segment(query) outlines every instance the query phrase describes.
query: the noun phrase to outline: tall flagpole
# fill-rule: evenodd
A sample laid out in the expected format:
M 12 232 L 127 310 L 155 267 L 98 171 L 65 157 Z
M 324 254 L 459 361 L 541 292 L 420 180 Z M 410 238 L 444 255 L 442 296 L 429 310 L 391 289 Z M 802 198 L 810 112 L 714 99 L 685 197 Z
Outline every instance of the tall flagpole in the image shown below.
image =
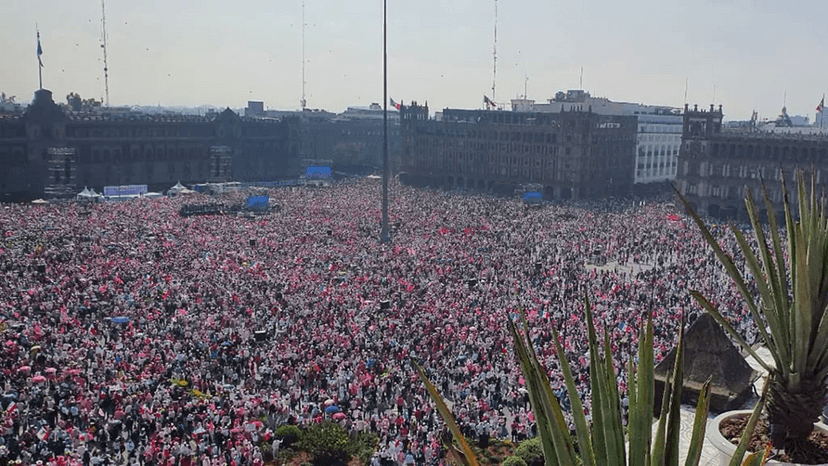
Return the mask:
M 384 126 L 383 137 L 383 154 L 382 203 L 382 218 L 380 243 L 390 243 L 391 240 L 388 222 L 388 180 L 389 176 L 388 157 L 388 107 L 387 84 L 387 0 L 383 0 L 383 99 L 384 104 L 383 121 Z
M 39 82 L 39 89 L 41 90 L 43 89 L 42 82 L 42 69 L 43 65 L 40 57 L 42 54 L 42 50 L 40 42 L 40 38 L 39 29 L 36 23 L 37 41 L 37 54 L 38 60 Z
M 823 131 L 825 115 L 824 112 L 824 104 L 822 105 L 820 107 L 820 133 L 824 132 Z M 824 103 L 825 95 L 824 93 L 821 103 L 822 102 Z

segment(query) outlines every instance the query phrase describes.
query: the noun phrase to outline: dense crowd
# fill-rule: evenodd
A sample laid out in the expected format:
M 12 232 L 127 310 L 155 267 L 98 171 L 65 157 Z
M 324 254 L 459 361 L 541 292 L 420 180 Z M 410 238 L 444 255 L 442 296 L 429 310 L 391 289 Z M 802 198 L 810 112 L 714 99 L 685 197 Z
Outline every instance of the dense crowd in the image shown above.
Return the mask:
M 610 328 L 623 392 L 625 346 L 637 344 L 637 328 L 645 311 L 654 315 L 657 358 L 673 346 L 679 314 L 700 312 L 686 290 L 699 289 L 729 314 L 746 337 L 753 338 L 754 328 L 739 299 L 693 224 L 668 203 L 612 202 L 527 209 L 518 201 L 420 190 L 394 185 L 391 205 L 392 245 L 379 245 L 379 184 L 369 180 L 320 189 L 282 188 L 269 193 L 280 212 L 254 217 L 219 215 L 180 217 L 185 202 L 213 202 L 201 194 L 189 199 L 140 200 L 114 204 L 0 205 L 0 292 L 2 395 L 0 402 L 0 461 L 30 464 L 261 465 L 265 442 L 277 450 L 272 431 L 283 423 L 306 425 L 331 417 L 351 430 L 373 430 L 381 437 L 377 456 L 398 463 L 439 463 L 441 423 L 408 361 L 420 360 L 469 434 L 517 439 L 532 435 L 533 418 L 505 323 L 523 308 L 531 323 L 531 338 L 548 368 L 555 393 L 566 398 L 551 340 L 551 325 L 558 330 L 589 410 L 583 294 L 591 296 L 599 326 Z M 733 250 L 732 236 L 721 234 L 722 245 Z M 230 195 L 220 202 L 241 202 L 243 194 Z

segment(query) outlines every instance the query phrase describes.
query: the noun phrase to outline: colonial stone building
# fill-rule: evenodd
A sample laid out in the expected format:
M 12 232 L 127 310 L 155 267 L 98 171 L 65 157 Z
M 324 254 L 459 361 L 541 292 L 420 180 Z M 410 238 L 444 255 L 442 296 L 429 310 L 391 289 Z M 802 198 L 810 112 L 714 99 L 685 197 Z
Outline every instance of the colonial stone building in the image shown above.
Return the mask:
M 50 90 L 39 90 L 24 113 L 0 115 L 0 200 L 46 195 L 63 196 L 80 191 L 79 187 L 88 186 L 98 189 L 110 185 L 145 184 L 152 190 L 166 189 L 177 181 L 192 182 L 236 180 L 241 181 L 270 180 L 298 176 L 302 169 L 299 153 L 299 122 L 297 118 L 263 120 L 241 117 L 230 110 L 208 116 L 168 115 L 149 115 L 130 112 L 116 113 L 85 113 L 65 112 L 53 102 Z
M 584 199 L 630 194 L 633 185 L 637 124 L 636 116 L 599 115 L 590 111 L 563 111 L 558 113 L 446 109 L 434 119 L 429 119 L 428 107 L 415 104 L 401 109 L 401 126 L 403 145 L 401 181 L 412 184 L 448 188 L 459 188 L 510 194 L 522 184 L 542 185 L 545 199 Z
M 697 212 L 719 219 L 729 219 L 745 222 L 749 221 L 744 202 L 746 185 L 751 191 L 764 218 L 767 214 L 761 192 L 761 180 L 765 180 L 776 214 L 780 215 L 783 208 L 782 203 L 781 175 L 783 170 L 790 190 L 795 186 L 793 177 L 796 170 L 801 169 L 810 175 L 812 168 L 816 170 L 817 182 L 822 185 L 826 181 L 821 172 L 828 170 L 828 134 L 771 133 L 752 129 L 724 130 L 722 124 L 723 116 L 721 106 L 716 110 L 711 104 L 710 110 L 685 109 L 677 185 Z
M 348 107 L 344 112 L 337 114 L 321 110 L 286 111 L 274 110 L 264 110 L 264 103 L 250 101 L 245 111 L 245 115 L 257 118 L 283 118 L 287 116 L 298 117 L 300 121 L 300 154 L 306 165 L 331 165 L 335 171 L 353 173 L 370 173 L 380 171 L 383 161 L 383 108 L 378 102 L 365 107 Z M 393 171 L 398 171 L 400 162 L 401 144 L 399 118 L 399 112 L 394 108 L 388 108 L 388 141 L 389 160 Z

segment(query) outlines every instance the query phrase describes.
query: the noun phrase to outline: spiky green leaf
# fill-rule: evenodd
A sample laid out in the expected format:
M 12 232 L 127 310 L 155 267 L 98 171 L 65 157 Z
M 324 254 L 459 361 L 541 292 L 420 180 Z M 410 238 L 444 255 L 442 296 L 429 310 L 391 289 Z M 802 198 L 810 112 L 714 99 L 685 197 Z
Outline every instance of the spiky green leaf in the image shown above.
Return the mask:
M 468 466 L 478 466 L 479 464 L 472 450 L 466 441 L 455 421 L 454 417 L 447 405 L 427 376 L 424 370 L 413 358 L 411 361 L 420 379 L 436 406 L 438 411 L 454 437 L 460 446 L 465 457 L 465 464 Z

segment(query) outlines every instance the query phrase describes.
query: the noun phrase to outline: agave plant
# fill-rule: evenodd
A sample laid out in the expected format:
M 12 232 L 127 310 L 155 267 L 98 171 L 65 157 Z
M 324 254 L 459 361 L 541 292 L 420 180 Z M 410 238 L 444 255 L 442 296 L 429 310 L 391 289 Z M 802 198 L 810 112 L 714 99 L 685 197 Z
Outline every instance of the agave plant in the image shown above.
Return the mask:
M 547 466 L 610 466 L 617 465 L 646 466 L 679 465 L 680 409 L 684 352 L 683 328 L 680 328 L 675 362 L 664 391 L 659 422 L 653 438 L 654 377 L 653 326 L 651 316 L 641 325 L 638 352 L 638 366 L 630 357 L 627 365 L 628 375 L 629 419 L 626 432 L 622 421 L 622 411 L 608 335 L 605 328 L 602 343 L 598 341 L 589 301 L 585 297 L 585 305 L 589 340 L 592 423 L 588 423 L 569 364 L 553 327 L 553 339 L 569 397 L 575 429 L 573 438 L 558 401 L 551 388 L 547 374 L 528 339 L 528 323 L 521 312 L 523 334 L 511 320 L 509 326 L 514 342 L 514 348 L 527 386 Z M 479 465 L 472 450 L 458 429 L 450 410 L 431 383 L 420 365 L 412 361 L 429 393 L 460 448 L 460 452 L 450 443 L 445 445 L 456 462 L 469 466 Z M 709 381 L 701 389 L 696 410 L 692 435 L 685 464 L 689 466 L 698 465 L 703 445 L 711 389 Z M 753 413 L 747 430 L 752 431 L 764 402 L 764 395 Z M 743 465 L 761 465 L 765 455 L 750 454 Z M 745 452 L 743 447 L 738 450 L 731 464 L 735 466 L 740 464 Z
M 773 366 L 760 359 L 729 323 L 715 305 L 695 290 L 690 293 L 770 375 L 769 396 L 767 406 L 773 444 L 781 447 L 785 441 L 792 445 L 810 434 L 821 413 L 826 394 L 826 376 L 828 372 L 828 319 L 825 314 L 828 303 L 828 224 L 824 194 L 817 199 L 815 176 L 811 176 L 810 194 L 803 173 L 797 170 L 798 220 L 794 220 L 783 173 L 785 241 L 777 221 L 767 188 L 762 184 L 770 236 L 769 244 L 750 190 L 745 188 L 745 202 L 758 248 L 758 257 L 741 230 L 731 227 L 758 290 L 758 303 L 754 300 L 747 282 L 729 255 L 723 251 L 702 220 L 681 195 L 682 201 L 716 255 L 734 281 L 745 301 L 763 341 L 773 358 Z M 782 253 L 786 245 L 788 266 Z

